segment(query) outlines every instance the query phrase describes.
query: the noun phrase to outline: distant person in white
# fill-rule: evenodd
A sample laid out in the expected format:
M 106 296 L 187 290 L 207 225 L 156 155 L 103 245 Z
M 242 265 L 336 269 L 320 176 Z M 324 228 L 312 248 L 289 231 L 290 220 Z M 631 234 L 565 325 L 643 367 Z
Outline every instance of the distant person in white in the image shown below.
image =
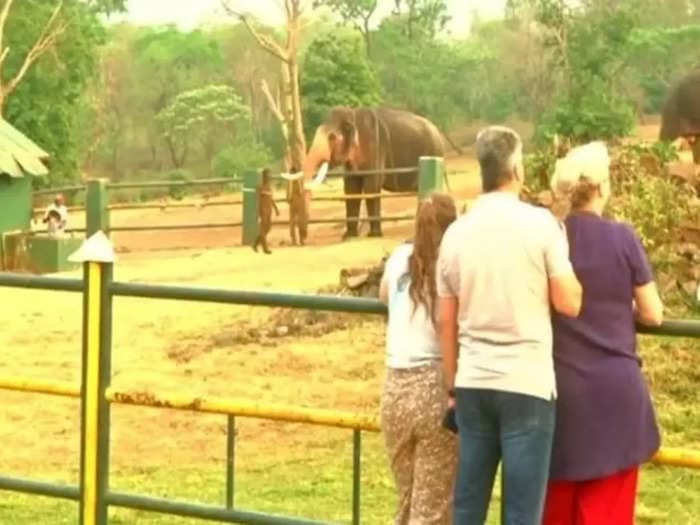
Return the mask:
M 447 395 L 441 364 L 441 352 L 436 329 L 437 317 L 437 296 L 435 269 L 441 239 L 448 226 L 456 219 L 456 205 L 449 195 L 434 194 L 419 204 L 413 242 L 399 246 L 388 259 L 381 283 L 380 297 L 388 306 L 389 315 L 386 343 L 387 374 L 381 401 L 381 425 L 398 492 L 398 507 L 394 524 L 448 525 L 452 523 L 452 497 L 457 458 L 457 444 L 455 436 L 441 426 L 447 406 Z
M 47 207 L 47 209 L 44 215 L 43 222 L 47 225 L 47 229 L 50 236 L 61 236 L 65 233 L 65 229 L 67 225 L 68 215 L 68 211 L 65 205 L 65 200 L 62 194 L 57 194 L 53 203 Z

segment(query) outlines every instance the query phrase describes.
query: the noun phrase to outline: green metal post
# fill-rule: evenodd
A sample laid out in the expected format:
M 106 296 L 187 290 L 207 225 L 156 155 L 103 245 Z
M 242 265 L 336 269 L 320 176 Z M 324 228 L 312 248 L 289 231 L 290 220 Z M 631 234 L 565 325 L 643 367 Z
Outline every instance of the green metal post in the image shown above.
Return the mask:
M 235 416 L 231 415 L 227 415 L 227 444 L 226 448 L 227 462 L 226 489 L 226 509 L 233 509 L 234 504 L 235 484 L 235 438 L 236 434 L 235 423 Z
M 98 231 L 103 231 L 106 235 L 109 230 L 109 212 L 108 207 L 109 201 L 108 196 L 107 183 L 106 179 L 91 179 L 87 181 L 86 204 L 86 238 L 90 237 Z
M 243 182 L 243 208 L 242 213 L 243 217 L 242 242 L 243 246 L 252 246 L 257 238 L 259 226 L 258 223 L 258 216 L 259 212 L 258 207 L 257 187 L 262 183 L 262 177 L 261 173 L 253 171 L 244 173 Z
M 440 157 L 420 157 L 419 162 L 418 195 L 419 199 L 423 199 L 429 196 L 431 192 L 442 191 L 444 175 L 444 160 Z
M 83 328 L 82 377 L 81 390 L 81 450 L 80 473 L 80 525 L 108 525 L 107 496 L 109 489 L 109 464 L 110 408 L 106 398 L 106 392 L 109 386 L 111 371 L 111 333 L 112 313 L 111 288 L 114 253 L 108 239 L 102 233 L 86 240 L 82 248 L 72 256 L 72 261 L 84 263 Z
M 353 432 L 353 488 L 352 511 L 352 525 L 360 525 L 360 508 L 361 464 L 361 431 L 356 428 Z

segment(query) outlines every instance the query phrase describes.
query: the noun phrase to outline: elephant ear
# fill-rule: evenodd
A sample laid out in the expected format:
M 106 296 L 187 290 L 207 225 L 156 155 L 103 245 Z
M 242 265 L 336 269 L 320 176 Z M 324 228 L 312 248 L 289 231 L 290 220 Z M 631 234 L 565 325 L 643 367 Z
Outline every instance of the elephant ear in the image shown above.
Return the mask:
M 344 119 L 340 122 L 339 129 L 342 136 L 343 143 L 342 148 L 345 153 L 347 153 L 355 141 L 357 134 L 357 130 L 353 122 L 348 119 Z

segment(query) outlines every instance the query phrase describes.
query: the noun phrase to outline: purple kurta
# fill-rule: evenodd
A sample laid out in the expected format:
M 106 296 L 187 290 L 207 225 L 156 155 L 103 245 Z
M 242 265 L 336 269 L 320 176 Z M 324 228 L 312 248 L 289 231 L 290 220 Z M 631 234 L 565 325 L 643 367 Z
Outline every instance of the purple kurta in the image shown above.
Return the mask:
M 635 322 L 632 306 L 634 288 L 653 281 L 652 272 L 642 245 L 631 226 L 609 221 L 590 213 L 581 212 L 570 215 L 566 222 L 572 263 L 583 288 L 583 304 L 580 316 L 576 320 L 553 314 L 554 357 L 557 388 L 557 418 L 550 473 L 551 481 L 581 481 L 600 478 L 637 465 L 650 458 L 659 447 L 660 438 L 648 389 L 641 372 L 641 362 L 636 352 Z

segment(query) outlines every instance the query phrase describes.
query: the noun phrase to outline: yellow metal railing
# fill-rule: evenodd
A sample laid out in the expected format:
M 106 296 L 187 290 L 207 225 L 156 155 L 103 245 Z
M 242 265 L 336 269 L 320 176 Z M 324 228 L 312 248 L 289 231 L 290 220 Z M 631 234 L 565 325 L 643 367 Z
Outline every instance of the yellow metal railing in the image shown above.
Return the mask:
M 168 393 L 157 393 L 141 391 L 122 391 L 113 387 L 107 390 L 106 399 L 113 404 L 177 410 L 280 421 L 295 423 L 301 423 L 373 432 L 380 432 L 379 419 L 374 415 L 325 409 L 307 408 L 292 405 L 264 403 L 243 399 L 191 397 Z M 22 378 L 0 378 L 0 390 L 4 390 L 76 398 L 80 397 L 80 388 L 68 383 L 41 381 Z M 655 464 L 700 469 L 700 452 L 688 449 L 662 447 L 649 461 Z

